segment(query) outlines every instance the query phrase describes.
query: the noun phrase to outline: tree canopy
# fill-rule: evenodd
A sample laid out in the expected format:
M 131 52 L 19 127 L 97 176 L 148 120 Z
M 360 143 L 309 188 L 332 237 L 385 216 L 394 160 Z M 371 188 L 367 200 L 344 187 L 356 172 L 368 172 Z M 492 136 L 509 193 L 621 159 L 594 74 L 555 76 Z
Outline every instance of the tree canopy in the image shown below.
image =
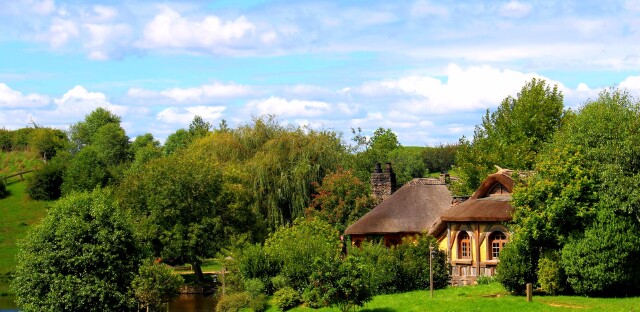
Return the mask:
M 143 254 L 127 219 L 114 204 L 107 192 L 97 190 L 90 193 L 78 193 L 67 196 L 54 204 L 41 224 L 32 229 L 22 243 L 12 287 L 16 294 L 16 303 L 25 311 L 129 311 L 135 307 L 131 290 L 131 283 Z

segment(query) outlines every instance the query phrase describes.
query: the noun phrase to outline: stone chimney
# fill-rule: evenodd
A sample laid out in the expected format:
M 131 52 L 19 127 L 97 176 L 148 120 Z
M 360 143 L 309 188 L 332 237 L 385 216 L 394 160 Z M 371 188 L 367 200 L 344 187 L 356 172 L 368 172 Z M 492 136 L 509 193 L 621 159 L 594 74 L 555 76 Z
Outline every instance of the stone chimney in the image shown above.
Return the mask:
M 450 174 L 445 172 L 440 174 L 439 179 L 440 183 L 445 184 L 449 184 L 450 182 Z
M 379 162 L 377 163 L 373 172 L 371 175 L 372 195 L 379 203 L 391 196 L 396 190 L 396 178 L 390 163 L 386 163 L 385 166 L 384 173 Z

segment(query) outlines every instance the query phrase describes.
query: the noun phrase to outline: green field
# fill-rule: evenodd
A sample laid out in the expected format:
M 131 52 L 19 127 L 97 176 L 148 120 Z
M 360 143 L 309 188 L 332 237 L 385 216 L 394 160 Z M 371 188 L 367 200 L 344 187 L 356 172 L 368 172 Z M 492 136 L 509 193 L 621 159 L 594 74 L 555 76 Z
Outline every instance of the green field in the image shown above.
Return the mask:
M 10 182 L 7 188 L 11 194 L 7 197 L 0 200 L 0 240 L 0 274 L 12 271 L 15 265 L 15 255 L 18 249 L 17 244 L 18 240 L 24 237 L 29 227 L 39 222 L 46 214 L 47 209 L 50 203 L 43 201 L 37 201 L 31 200 L 26 192 L 26 182 Z
M 10 175 L 18 173 L 23 171 L 35 169 L 39 167 L 43 164 L 42 160 L 38 159 L 37 156 L 30 152 L 16 151 L 10 152 L 0 152 L 0 176 Z
M 640 311 L 640 297 L 630 298 L 592 298 L 573 296 L 533 296 L 533 302 L 526 302 L 526 297 L 509 295 L 499 283 L 493 283 L 488 285 L 457 287 L 451 287 L 435 291 L 432 299 L 428 291 L 416 291 L 398 294 L 376 296 L 358 312 L 427 311 L 516 311 L 520 312 L 527 311 Z M 312 311 L 340 311 L 336 308 L 325 308 L 317 310 L 303 307 L 288 310 L 293 312 Z M 272 306 L 268 311 L 274 312 L 279 310 Z

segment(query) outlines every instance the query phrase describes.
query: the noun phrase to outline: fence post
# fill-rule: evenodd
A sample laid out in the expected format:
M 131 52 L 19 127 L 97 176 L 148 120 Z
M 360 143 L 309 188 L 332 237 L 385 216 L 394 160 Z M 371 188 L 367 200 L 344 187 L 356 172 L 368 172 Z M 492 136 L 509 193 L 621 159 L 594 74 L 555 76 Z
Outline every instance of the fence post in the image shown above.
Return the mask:
M 526 286 L 526 292 L 527 302 L 532 302 L 532 291 L 533 293 L 532 283 L 527 283 Z

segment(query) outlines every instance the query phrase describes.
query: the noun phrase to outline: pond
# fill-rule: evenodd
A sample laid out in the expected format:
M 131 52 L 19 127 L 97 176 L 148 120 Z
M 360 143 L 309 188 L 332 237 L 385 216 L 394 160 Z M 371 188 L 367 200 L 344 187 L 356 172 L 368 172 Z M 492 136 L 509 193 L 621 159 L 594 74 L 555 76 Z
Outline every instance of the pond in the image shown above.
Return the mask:
M 208 296 L 196 294 L 190 294 L 188 295 L 184 294 L 179 296 L 171 302 L 170 302 L 168 311 L 173 312 L 211 312 L 215 311 L 216 299 L 212 296 Z M 15 296 L 0 296 L 0 312 L 10 312 L 20 311 L 16 306 L 14 302 Z

